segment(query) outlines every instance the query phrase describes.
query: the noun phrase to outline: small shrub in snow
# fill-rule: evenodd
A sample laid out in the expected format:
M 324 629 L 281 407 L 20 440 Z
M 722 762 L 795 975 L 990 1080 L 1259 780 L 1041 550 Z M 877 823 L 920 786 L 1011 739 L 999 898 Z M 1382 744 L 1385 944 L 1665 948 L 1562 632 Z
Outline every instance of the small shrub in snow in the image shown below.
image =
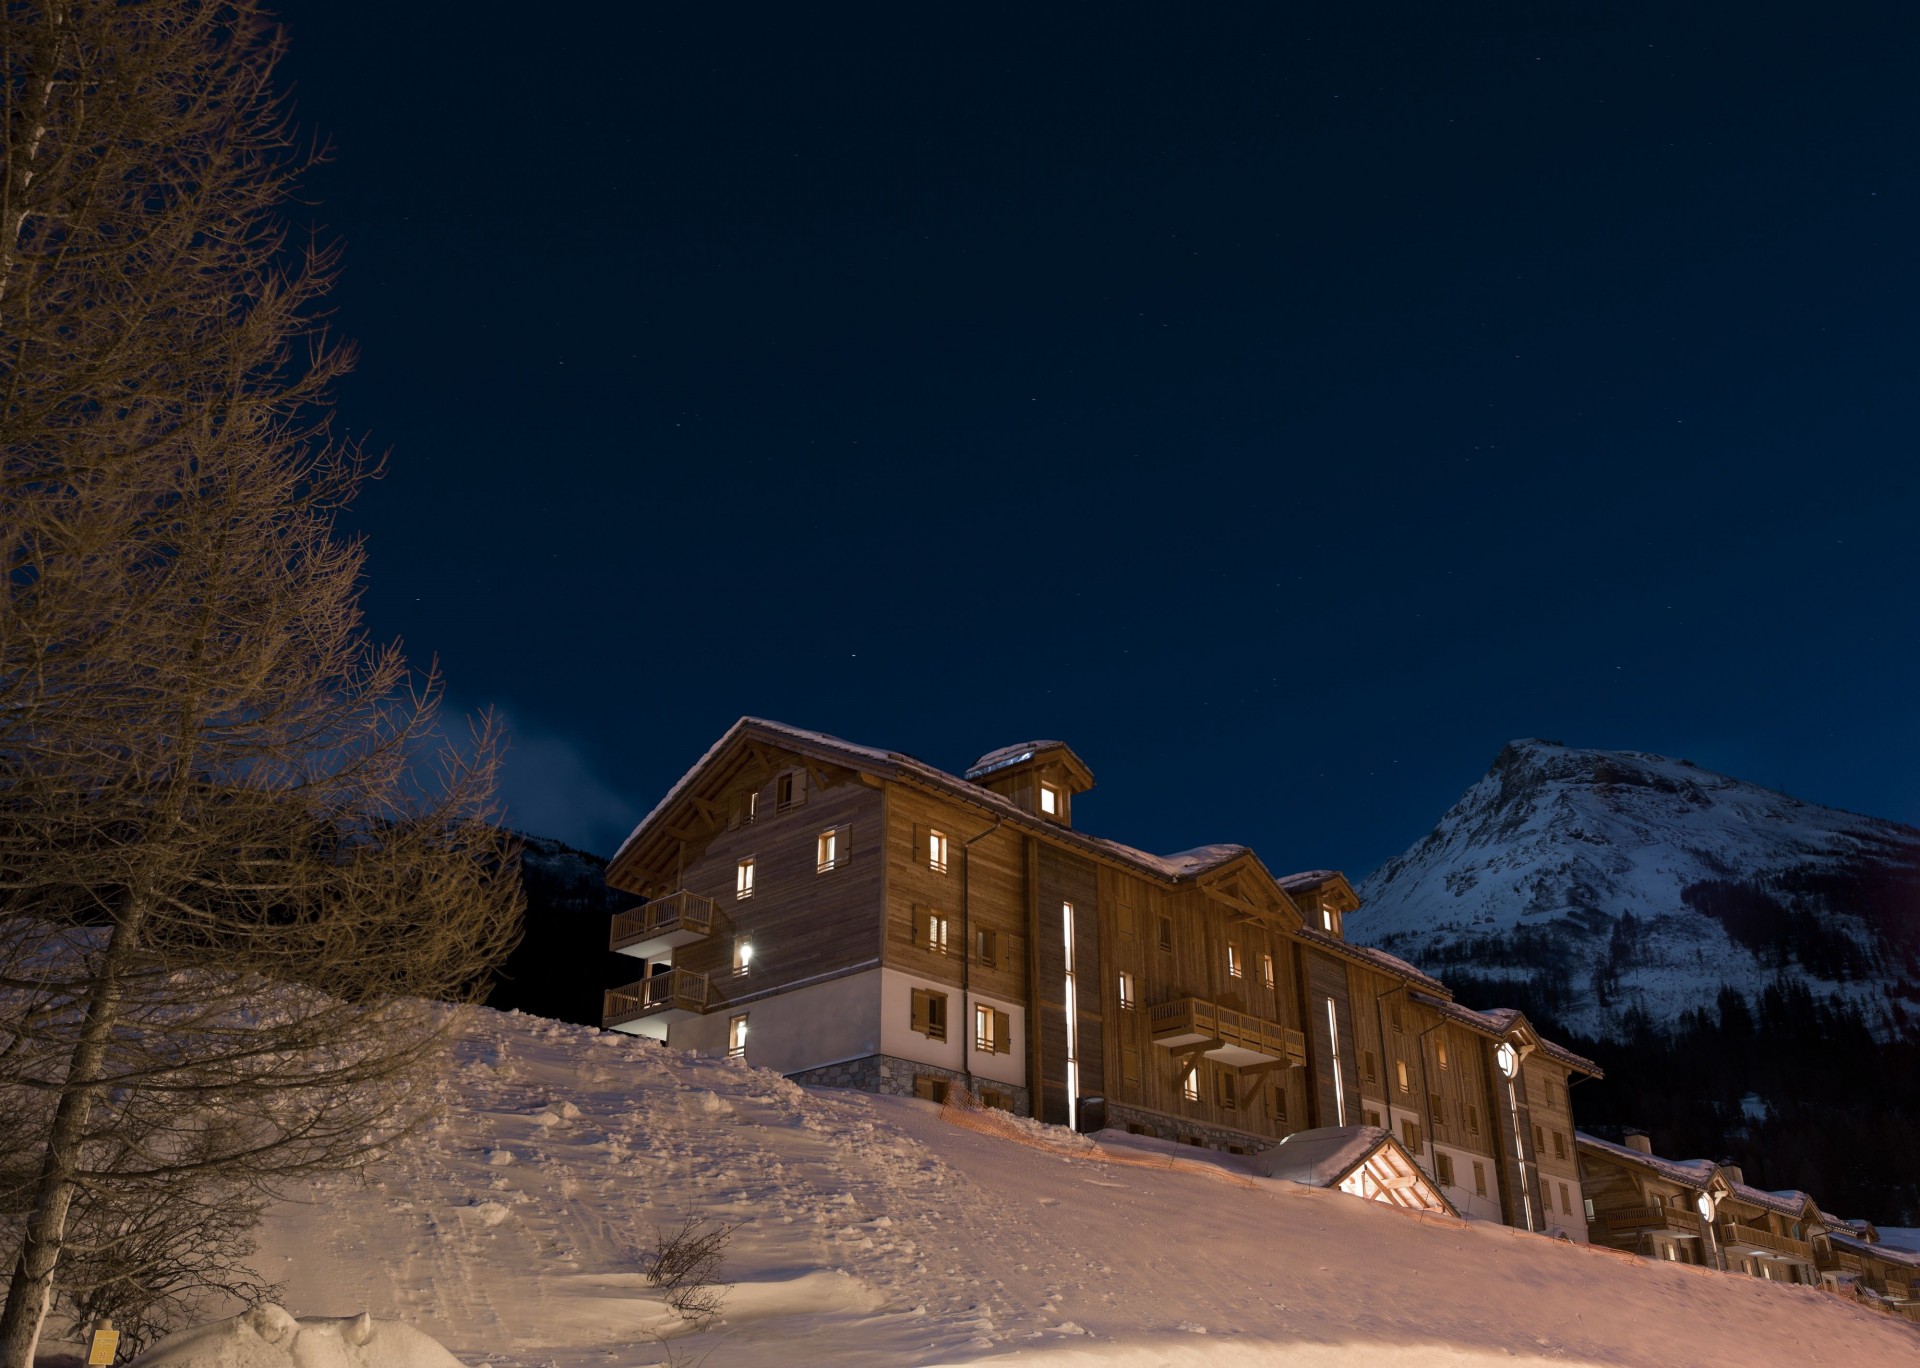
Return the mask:
M 738 1225 L 708 1221 L 689 1215 L 677 1230 L 665 1231 L 656 1227 L 655 1249 L 647 1258 L 646 1278 L 649 1284 L 662 1290 L 668 1305 L 681 1316 L 702 1328 L 716 1318 L 728 1289 L 720 1280 L 726 1247 Z

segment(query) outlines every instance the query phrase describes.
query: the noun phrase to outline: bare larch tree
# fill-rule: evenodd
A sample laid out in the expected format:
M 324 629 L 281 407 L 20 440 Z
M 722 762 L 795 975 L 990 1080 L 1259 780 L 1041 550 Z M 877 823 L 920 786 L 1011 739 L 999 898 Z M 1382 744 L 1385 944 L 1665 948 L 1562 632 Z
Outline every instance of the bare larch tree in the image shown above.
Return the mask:
M 449 1014 L 429 1001 L 477 995 L 519 931 L 516 853 L 489 818 L 498 741 L 489 723 L 449 746 L 436 728 L 437 676 L 415 676 L 396 647 L 372 644 L 358 613 L 364 549 L 335 525 L 373 464 L 330 429 L 330 389 L 351 358 L 328 334 L 318 307 L 336 266 L 331 252 L 291 241 L 285 219 L 295 178 L 307 163 L 272 79 L 282 40 L 252 0 L 0 0 L 6 159 L 0 190 L 0 675 L 0 1107 L 27 1129 L 1 1204 L 20 1213 L 0 1331 L 0 1368 L 28 1368 L 70 1239 L 91 1258 L 124 1230 L 129 1248 L 151 1202 L 255 1201 L 291 1175 L 363 1163 L 420 1124 Z

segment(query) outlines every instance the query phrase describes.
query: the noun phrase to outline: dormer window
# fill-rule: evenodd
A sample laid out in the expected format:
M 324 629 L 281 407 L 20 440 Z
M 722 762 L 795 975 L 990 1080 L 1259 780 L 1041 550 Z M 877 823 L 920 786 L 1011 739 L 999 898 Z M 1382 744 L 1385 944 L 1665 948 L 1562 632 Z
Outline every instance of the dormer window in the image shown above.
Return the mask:
M 1331 934 L 1334 930 L 1334 919 L 1333 912 L 1329 909 L 1323 908 L 1322 913 L 1323 930 Z
M 1053 784 L 1043 783 L 1040 786 L 1040 809 L 1043 814 L 1050 816 L 1055 816 L 1059 815 L 1061 803 L 1059 790 Z

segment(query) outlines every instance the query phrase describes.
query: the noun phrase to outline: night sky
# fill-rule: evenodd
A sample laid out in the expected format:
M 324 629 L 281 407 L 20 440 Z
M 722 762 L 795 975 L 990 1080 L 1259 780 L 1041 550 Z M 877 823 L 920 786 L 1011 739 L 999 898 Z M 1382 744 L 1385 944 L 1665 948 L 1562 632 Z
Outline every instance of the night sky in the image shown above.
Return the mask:
M 444 666 L 456 706 L 503 709 L 517 738 L 504 792 L 514 824 L 605 852 L 739 714 L 763 715 L 960 768 L 991 747 L 1039 736 L 1068 740 L 1098 776 L 1076 824 L 1159 852 L 1227 839 L 1252 844 L 1276 871 L 1332 864 L 1360 876 L 1419 837 L 1513 736 L 1671 753 L 1818 801 L 1920 822 L 1916 360 L 1920 297 L 1920 6 L 1529 2 L 1200 6 L 604 5 L 554 9 L 285 0 L 298 117 L 336 149 L 296 217 L 346 244 L 336 322 L 363 350 L 339 416 L 392 458 L 352 517 L 371 540 L 369 625 Z

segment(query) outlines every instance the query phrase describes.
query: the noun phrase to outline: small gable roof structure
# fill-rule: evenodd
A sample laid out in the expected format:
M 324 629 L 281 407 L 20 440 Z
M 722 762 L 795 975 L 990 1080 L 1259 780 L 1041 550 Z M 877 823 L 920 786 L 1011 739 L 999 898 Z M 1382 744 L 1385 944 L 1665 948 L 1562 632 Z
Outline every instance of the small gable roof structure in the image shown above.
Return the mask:
M 1597 1063 L 1543 1036 L 1519 1010 L 1510 1007 L 1479 1011 L 1442 997 L 1417 991 L 1409 995 L 1413 1000 L 1438 1012 L 1443 1016 L 1489 1038 L 1515 1043 L 1523 1054 L 1534 1049 L 1568 1068 L 1595 1078 L 1604 1077 L 1604 1071 Z M 1638 1155 L 1638 1151 L 1624 1150 L 1628 1154 Z
M 1256 1157 L 1255 1168 L 1269 1176 L 1316 1188 L 1336 1188 L 1351 1195 L 1405 1209 L 1427 1211 L 1459 1216 L 1457 1209 L 1419 1167 L 1407 1150 L 1384 1128 L 1372 1126 L 1324 1127 L 1295 1133 Z

